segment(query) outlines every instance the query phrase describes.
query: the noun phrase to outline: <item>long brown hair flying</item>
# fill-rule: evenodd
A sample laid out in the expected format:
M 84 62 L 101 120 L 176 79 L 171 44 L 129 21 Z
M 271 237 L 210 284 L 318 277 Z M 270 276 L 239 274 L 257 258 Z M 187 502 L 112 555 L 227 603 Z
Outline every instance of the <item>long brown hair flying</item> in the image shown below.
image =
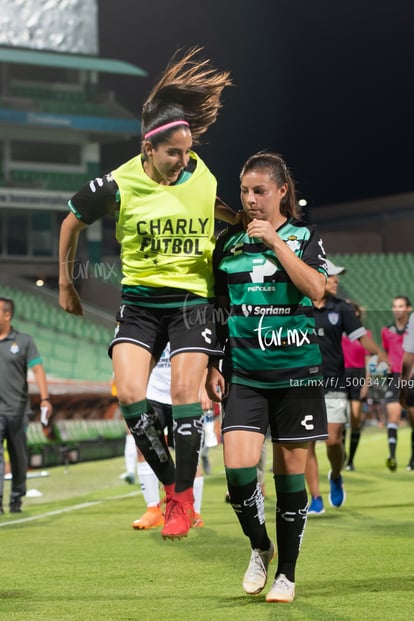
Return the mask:
M 183 120 L 189 123 L 194 144 L 201 135 L 206 132 L 209 126 L 215 122 L 221 105 L 221 97 L 224 87 L 232 85 L 229 71 L 221 71 L 211 66 L 209 58 L 199 60 L 195 58 L 203 48 L 194 46 L 180 57 L 180 49 L 175 53 L 171 59 L 157 84 L 153 87 L 144 104 L 142 110 L 141 132 L 143 137 L 147 132 L 174 121 Z M 165 132 L 160 132 L 160 135 L 156 134 L 151 138 L 151 142 L 165 138 Z

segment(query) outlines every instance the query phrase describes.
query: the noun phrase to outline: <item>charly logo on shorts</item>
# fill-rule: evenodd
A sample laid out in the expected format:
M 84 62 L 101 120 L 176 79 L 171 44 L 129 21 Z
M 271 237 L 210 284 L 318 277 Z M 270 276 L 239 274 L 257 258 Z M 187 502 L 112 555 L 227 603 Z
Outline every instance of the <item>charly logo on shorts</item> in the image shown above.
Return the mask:
M 307 415 L 301 420 L 300 424 L 308 431 L 314 430 L 313 417 L 313 415 Z
M 205 342 L 209 345 L 211 345 L 212 341 L 212 332 L 209 328 L 205 328 L 201 333 L 202 337 L 203 337 Z
M 339 313 L 335 312 L 329 312 L 328 315 L 328 319 L 332 326 L 333 325 L 337 325 L 339 320 Z

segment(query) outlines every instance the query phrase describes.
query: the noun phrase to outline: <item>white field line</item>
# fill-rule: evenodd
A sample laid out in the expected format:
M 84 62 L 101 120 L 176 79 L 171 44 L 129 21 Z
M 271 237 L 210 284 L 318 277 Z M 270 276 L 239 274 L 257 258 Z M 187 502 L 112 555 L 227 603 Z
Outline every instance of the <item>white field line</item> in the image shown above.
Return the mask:
M 58 515 L 65 513 L 79 510 L 104 503 L 109 501 L 123 499 L 139 495 L 143 492 L 132 492 L 124 495 L 120 495 L 100 500 L 83 503 L 48 512 L 34 516 L 26 517 L 9 521 L 8 522 L 1 520 L 0 523 L 0 527 L 11 526 L 18 524 L 28 523 L 29 522 Z

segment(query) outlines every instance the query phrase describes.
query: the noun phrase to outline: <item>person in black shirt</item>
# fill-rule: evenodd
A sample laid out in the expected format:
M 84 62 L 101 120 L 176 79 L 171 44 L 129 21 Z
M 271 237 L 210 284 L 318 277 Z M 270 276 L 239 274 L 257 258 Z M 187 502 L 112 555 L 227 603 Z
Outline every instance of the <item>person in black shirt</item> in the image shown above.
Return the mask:
M 337 275 L 345 273 L 345 268 L 337 266 L 327 259 L 328 276 L 324 295 L 322 299 L 313 301 L 316 327 L 322 358 L 323 379 L 328 423 L 327 456 L 332 469 L 329 474 L 330 488 L 329 501 L 332 506 L 338 508 L 345 503 L 345 493 L 341 472 L 344 462 L 343 432 L 347 417 L 347 397 L 343 351 L 341 343 L 343 332 L 351 341 L 358 339 L 365 349 L 372 354 L 377 354 L 379 359 L 388 362 L 386 355 L 368 334 L 350 304 L 336 296 L 339 280 Z M 308 512 L 310 514 L 320 514 L 324 512 L 323 500 L 320 494 L 318 465 L 315 450 L 315 443 L 311 443 L 308 455 L 306 470 L 306 479 L 312 499 Z
M 0 515 L 3 514 L 4 459 L 3 444 L 6 439 L 9 456 L 12 476 L 9 507 L 11 513 L 20 513 L 22 509 L 22 499 L 26 493 L 27 453 L 27 442 L 26 438 L 27 416 L 30 410 L 27 375 L 30 368 L 40 393 L 40 404 L 47 422 L 52 412 L 52 405 L 49 398 L 47 380 L 41 357 L 32 336 L 15 330 L 12 324 L 15 308 L 13 300 L 5 297 L 0 297 L 0 376 L 1 380 L 0 403 Z

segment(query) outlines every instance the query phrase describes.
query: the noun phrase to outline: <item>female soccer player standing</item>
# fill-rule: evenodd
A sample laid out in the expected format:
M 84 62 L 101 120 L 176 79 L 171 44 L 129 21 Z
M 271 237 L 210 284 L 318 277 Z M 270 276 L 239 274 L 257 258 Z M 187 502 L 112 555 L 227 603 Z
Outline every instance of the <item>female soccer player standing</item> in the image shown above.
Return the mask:
M 208 60 L 197 61 L 194 57 L 199 50 L 193 48 L 181 58 L 174 57 L 144 103 L 142 114 L 142 152 L 102 178 L 90 182 L 69 201 L 70 212 L 62 224 L 60 239 L 60 305 L 68 312 L 82 314 L 81 302 L 73 285 L 72 268 L 80 230 L 107 213 L 115 214 L 116 236 L 121 246 L 122 280 L 121 306 L 117 318 L 117 327 L 109 351 L 113 361 L 114 374 L 121 410 L 138 447 L 165 488 L 167 499 L 165 522 L 162 534 L 164 538 L 180 538 L 187 535 L 193 521 L 193 484 L 202 434 L 202 411 L 199 401 L 199 390 L 209 357 L 219 355 L 212 318 L 213 278 L 211 257 L 214 245 L 214 216 L 233 222 L 234 214 L 216 198 L 216 179 L 204 163 L 192 150 L 192 145 L 217 118 L 223 89 L 231 83 L 228 71 L 220 72 L 211 67 Z M 172 460 L 159 422 L 146 398 L 147 379 L 169 340 L 171 347 L 171 393 L 175 426 L 176 465 Z
M 266 598 L 267 602 L 291 602 L 295 593 L 295 568 L 307 516 L 307 497 L 304 474 L 309 441 L 321 440 L 327 437 L 326 413 L 321 378 L 321 358 L 314 327 L 312 300 L 323 295 L 326 277 L 325 255 L 322 243 L 315 229 L 303 223 L 297 216 L 294 182 L 282 158 L 274 153 L 258 153 L 247 160 L 241 171 L 241 201 L 249 222 L 245 231 L 241 224 L 231 227 L 218 239 L 213 260 L 215 271 L 217 301 L 227 319 L 226 326 L 227 346 L 221 374 L 215 362 L 209 367 L 208 386 L 210 397 L 217 399 L 217 386 L 225 396 L 223 426 L 224 460 L 231 503 L 244 533 L 250 540 L 252 549 L 250 562 L 243 578 L 243 588 L 248 595 L 262 592 L 267 580 L 268 566 L 274 555 L 274 546 L 268 536 L 265 524 L 262 493 L 257 480 L 257 468 L 265 434 L 269 424 L 273 446 L 273 468 L 277 499 L 276 518 L 278 565 L 273 584 Z

